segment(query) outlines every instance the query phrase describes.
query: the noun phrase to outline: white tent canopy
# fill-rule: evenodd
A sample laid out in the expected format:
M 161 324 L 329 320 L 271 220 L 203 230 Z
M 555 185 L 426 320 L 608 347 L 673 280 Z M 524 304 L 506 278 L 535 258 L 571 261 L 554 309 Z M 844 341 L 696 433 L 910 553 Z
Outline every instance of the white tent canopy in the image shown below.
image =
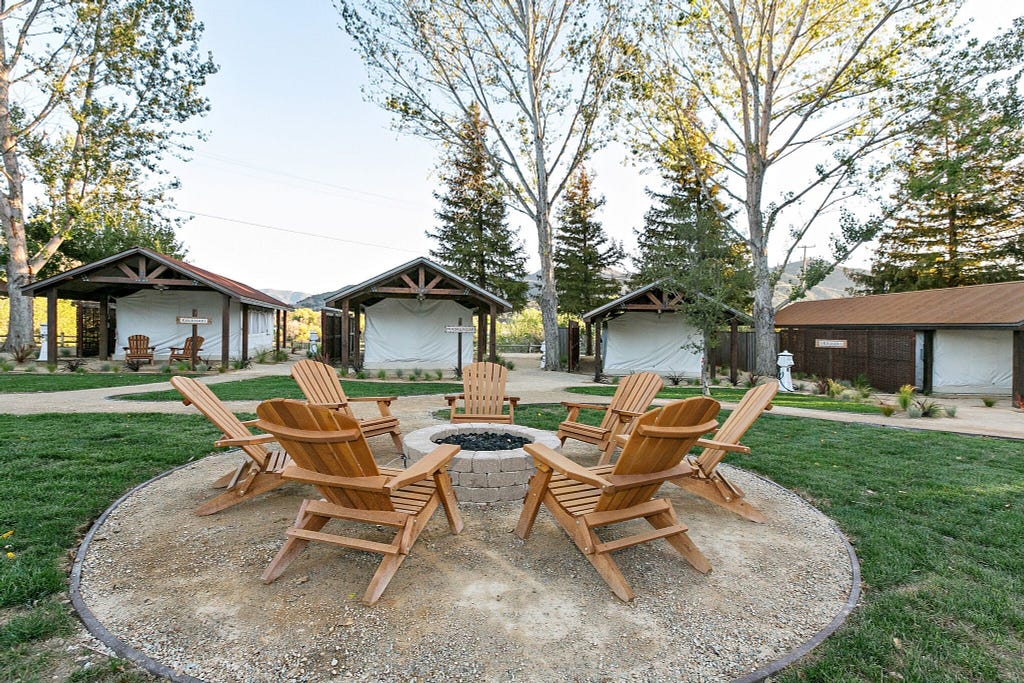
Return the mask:
M 365 349 L 364 368 L 369 369 L 453 369 L 457 363 L 458 334 L 445 332 L 445 327 L 458 325 L 461 319 L 463 325 L 472 325 L 473 311 L 451 300 L 433 299 L 424 300 L 389 298 L 365 307 Z M 473 363 L 473 334 L 462 334 L 462 365 Z
M 217 292 L 145 289 L 117 299 L 116 318 L 117 337 L 114 358 L 123 359 L 128 336 L 142 333 L 149 337 L 157 357 L 168 355 L 170 347 L 182 347 L 186 338 L 191 336 L 192 325 L 176 323 L 177 316 L 191 317 L 195 309 L 198 317 L 210 318 L 211 324 L 198 326 L 198 335 L 204 337 L 203 356 L 218 356 L 221 349 L 223 296 Z M 271 348 L 274 343 L 274 310 L 249 307 L 248 348 L 249 352 L 262 348 Z M 230 356 L 240 357 L 242 352 L 241 335 L 241 303 L 232 300 L 230 310 L 231 321 L 229 343 Z
M 932 381 L 932 391 L 939 393 L 985 394 L 1006 394 L 1012 391 L 1012 365 L 1005 360 L 1012 357 L 1013 343 L 1013 334 L 1011 330 L 936 330 L 933 343 L 934 359 Z
M 687 322 L 685 316 L 675 313 L 654 314 L 645 312 L 628 312 L 608 321 L 605 344 L 604 372 L 611 375 L 626 375 L 634 372 L 649 371 L 664 375 L 699 377 L 702 352 L 701 336 L 699 331 Z

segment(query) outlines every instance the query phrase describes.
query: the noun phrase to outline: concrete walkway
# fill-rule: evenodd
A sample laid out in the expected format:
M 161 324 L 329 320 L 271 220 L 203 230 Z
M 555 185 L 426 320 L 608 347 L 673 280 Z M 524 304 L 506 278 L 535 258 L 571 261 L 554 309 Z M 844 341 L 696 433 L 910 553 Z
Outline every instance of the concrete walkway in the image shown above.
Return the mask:
M 1001 398 L 993 408 L 983 407 L 980 397 L 934 398 L 938 404 L 957 406 L 956 417 L 910 419 L 903 414 L 886 417 L 880 414 L 865 414 L 815 410 L 777 406 L 772 413 L 852 423 L 861 423 L 893 428 L 914 429 L 994 436 L 1024 440 L 1024 412 L 1013 409 L 1008 398 Z M 144 385 L 46 393 L 0 394 L 0 413 L 13 414 L 65 413 L 70 412 L 132 413 L 193 413 L 194 409 L 177 401 L 134 401 L 115 398 L 138 393 L 171 389 L 169 381 Z M 608 401 L 602 397 L 591 398 L 565 391 L 566 387 L 593 384 L 592 378 L 588 375 L 541 371 L 537 354 L 508 354 L 516 369 L 509 374 L 508 394 L 520 396 L 521 403 L 557 403 L 563 401 Z M 435 422 L 431 413 L 447 405 L 436 395 L 426 396 L 402 396 L 393 406 L 393 411 L 402 420 L 404 432 Z M 288 376 L 291 362 L 269 365 L 257 365 L 250 369 L 206 377 L 201 381 L 210 384 L 274 375 Z M 226 403 L 234 412 L 253 412 L 258 401 L 234 401 Z M 730 408 L 731 404 L 723 402 L 723 407 Z

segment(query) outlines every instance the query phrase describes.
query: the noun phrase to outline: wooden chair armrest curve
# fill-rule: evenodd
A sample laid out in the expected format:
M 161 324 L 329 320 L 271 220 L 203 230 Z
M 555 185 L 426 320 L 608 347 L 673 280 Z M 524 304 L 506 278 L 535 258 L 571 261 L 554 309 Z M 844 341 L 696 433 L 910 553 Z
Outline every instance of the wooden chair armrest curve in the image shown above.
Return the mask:
M 218 447 L 237 446 L 242 446 L 253 445 L 272 442 L 276 440 L 275 436 L 271 434 L 257 434 L 246 437 L 240 437 L 226 438 L 215 441 L 214 445 Z
M 313 402 L 307 402 L 309 405 L 314 406 L 327 408 L 337 410 L 346 407 L 349 403 L 346 401 L 339 402 L 331 402 L 327 403 Z
M 641 425 L 637 428 L 637 433 L 641 436 L 652 438 L 675 438 L 693 436 L 698 436 L 712 431 L 718 428 L 718 423 L 714 420 L 697 425 L 689 427 L 665 427 Z
M 348 402 L 380 402 L 389 403 L 397 400 L 398 396 L 389 396 L 385 397 L 349 397 Z
M 634 418 L 639 417 L 646 413 L 643 411 L 631 411 L 623 409 L 615 408 L 608 408 L 613 412 L 617 414 L 630 420 Z
M 460 399 L 465 399 L 465 393 L 459 393 L 461 394 L 449 395 L 445 395 L 444 397 L 447 401 L 451 402 Z
M 527 444 L 523 447 L 535 460 L 551 469 L 560 473 L 573 480 L 603 489 L 610 485 L 609 481 L 572 461 L 563 455 L 542 444 L 533 443 Z
M 684 460 L 674 467 L 667 470 L 643 474 L 627 475 L 605 475 L 610 485 L 605 491 L 614 492 L 662 482 L 692 474 L 694 468 Z
M 258 421 L 257 419 L 253 419 L 251 420 L 240 421 L 242 425 L 247 427 L 251 426 L 255 426 Z
M 510 404 L 514 406 L 515 405 L 520 401 L 520 397 L 516 396 L 506 396 L 505 395 L 504 400 L 509 402 Z
M 699 439 L 696 444 L 696 446 L 717 450 L 721 450 L 729 452 L 735 452 L 749 454 L 750 452 L 750 448 L 739 444 L 720 442 L 708 439 Z
M 441 444 L 405 470 L 391 478 L 386 485 L 387 491 L 394 491 L 416 482 L 429 478 L 439 471 L 445 469 L 451 460 L 461 449 L 458 445 L 450 444 Z
M 322 431 L 318 430 L 307 430 L 295 429 L 260 419 L 255 425 L 264 432 L 300 442 L 326 444 L 352 441 L 358 439 L 362 432 L 358 429 Z
M 582 409 L 602 410 L 601 411 L 608 410 L 610 406 L 607 404 L 579 403 L 575 402 L 568 402 L 564 401 L 560 404 L 567 409 L 573 408 Z
M 315 471 L 301 468 L 295 465 L 288 465 L 281 473 L 282 478 L 294 481 L 316 485 L 330 486 L 362 491 L 385 492 L 386 476 L 380 475 L 369 477 L 348 477 L 322 474 Z

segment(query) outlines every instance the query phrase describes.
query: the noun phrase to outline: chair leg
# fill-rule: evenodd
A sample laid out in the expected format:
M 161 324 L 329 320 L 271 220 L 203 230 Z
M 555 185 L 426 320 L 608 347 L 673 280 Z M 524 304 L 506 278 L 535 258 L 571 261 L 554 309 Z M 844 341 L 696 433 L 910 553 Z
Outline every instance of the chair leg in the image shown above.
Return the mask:
M 279 473 L 268 473 L 264 472 L 256 474 L 249 482 L 244 490 L 239 487 L 231 488 L 206 502 L 193 512 L 198 516 L 203 516 L 215 513 L 241 503 L 261 494 L 271 490 L 285 483 Z
M 676 525 L 681 526 L 681 531 L 665 538 L 697 571 L 706 574 L 710 572 L 712 568 L 709 562 L 692 541 L 686 533 L 686 526 L 679 523 L 672 513 L 664 512 L 645 518 L 654 528 L 661 529 Z
M 404 448 L 400 432 L 396 430 L 389 433 L 392 439 L 396 449 L 398 453 L 403 455 L 403 463 L 405 458 Z
M 592 553 L 584 555 L 596 569 L 616 596 L 625 602 L 630 602 L 634 597 L 634 593 L 617 565 L 608 553 Z
M 528 538 L 552 475 L 551 469 L 544 470 L 538 469 L 531 479 L 528 491 L 524 501 L 524 506 L 514 532 L 519 537 L 524 540 Z
M 236 482 L 247 474 L 253 463 L 251 460 L 246 459 L 234 470 L 228 472 L 213 482 L 211 488 L 224 488 L 229 486 L 232 482 Z
M 437 491 L 446 514 L 450 529 L 453 534 L 459 534 L 463 530 L 464 525 L 455 495 L 452 487 L 450 475 L 445 471 L 435 473 L 433 477 Z
M 293 537 L 288 537 L 280 550 L 261 576 L 263 582 L 269 584 L 281 575 L 295 558 L 305 547 L 310 541 Z M 318 531 L 323 528 L 330 518 L 326 516 L 302 514 L 309 501 L 305 500 L 300 508 L 301 523 L 297 522 L 294 527 L 309 531 Z
M 381 563 L 375 573 L 362 599 L 363 604 L 371 606 L 377 602 L 395 574 L 401 564 L 408 555 L 397 553 L 385 555 Z
M 606 445 L 601 448 L 601 455 L 597 465 L 605 465 L 609 463 L 616 448 L 616 442 L 611 438 Z
M 721 480 L 726 490 L 737 489 L 725 482 L 717 471 L 713 471 L 710 478 L 688 477 L 670 480 L 670 482 L 689 492 L 701 497 L 719 506 L 755 523 L 767 523 L 767 517 L 748 502 L 742 496 L 724 495 L 720 487 L 716 485 L 715 479 Z

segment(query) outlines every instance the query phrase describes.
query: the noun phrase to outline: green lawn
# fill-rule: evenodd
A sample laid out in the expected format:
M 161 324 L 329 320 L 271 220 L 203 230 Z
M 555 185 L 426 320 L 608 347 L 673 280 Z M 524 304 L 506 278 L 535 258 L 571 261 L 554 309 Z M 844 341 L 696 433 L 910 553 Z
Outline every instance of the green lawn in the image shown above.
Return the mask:
M 859 403 L 831 398 L 827 396 L 779 392 L 773 401 L 773 405 L 792 407 L 871 414 L 879 414 L 877 402 Z M 696 386 L 667 386 L 657 394 L 657 398 L 672 399 L 687 398 L 700 395 L 700 388 Z M 747 388 L 728 387 L 710 387 L 712 398 L 727 402 L 739 402 Z M 612 397 L 617 387 L 613 385 L 589 385 L 585 386 L 568 387 L 567 391 L 579 394 Z
M 864 591 L 861 604 L 841 630 L 800 663 L 772 679 L 778 681 L 1024 681 L 1024 442 L 892 429 L 768 414 L 757 421 L 744 440 L 752 449 L 751 455 L 729 457 L 729 461 L 765 475 L 802 494 L 835 520 L 854 543 L 862 564 Z M 71 657 L 47 639 L 70 630 L 70 618 L 60 598 L 65 595 L 68 551 L 100 512 L 127 489 L 161 471 L 206 454 L 216 434 L 200 416 L 79 414 L 75 415 L 0 416 L 0 479 L 6 484 L 0 502 L 0 532 L 15 531 L 6 541 L 15 559 L 0 558 L 0 647 L 9 653 L 0 660 L 0 680 L 49 681 L 54 660 Z M 551 429 L 566 415 L 559 405 L 524 405 L 517 408 L 517 423 Z M 75 681 L 136 681 L 115 671 L 98 671 Z
M 270 398 L 285 398 L 302 399 L 303 395 L 294 380 L 289 377 L 277 376 L 270 376 L 229 382 L 211 384 L 210 389 L 222 400 L 262 400 Z M 348 397 L 387 396 L 397 396 L 460 393 L 464 387 L 460 384 L 441 382 L 380 382 L 342 379 L 341 384 Z M 173 390 L 138 393 L 116 397 L 126 400 L 157 401 L 176 401 L 181 399 L 180 394 Z
M 59 372 L 51 374 L 44 373 L 0 373 L 0 394 L 31 392 L 49 392 L 66 391 L 112 387 L 132 386 L 170 381 L 171 374 L 129 373 L 71 373 Z

